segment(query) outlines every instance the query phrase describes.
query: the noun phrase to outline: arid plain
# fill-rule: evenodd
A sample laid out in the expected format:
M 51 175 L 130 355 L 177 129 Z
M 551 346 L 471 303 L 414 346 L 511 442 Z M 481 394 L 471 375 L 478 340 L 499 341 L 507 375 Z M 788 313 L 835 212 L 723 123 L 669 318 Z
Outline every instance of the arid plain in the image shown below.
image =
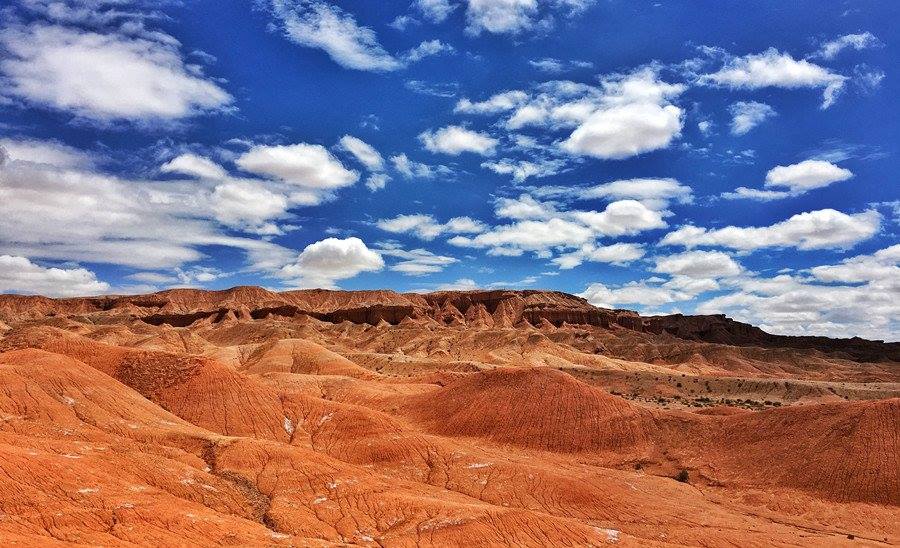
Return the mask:
M 630 311 L 598 309 L 570 294 L 536 291 L 490 291 L 413 294 L 313 290 L 276 293 L 251 286 L 222 291 L 172 290 L 150 295 L 69 299 L 0 295 L 0 537 L 3 545 L 383 545 L 706 546 L 897 545 L 900 536 L 900 345 L 854 339 L 778 337 L 719 316 L 641 317 Z

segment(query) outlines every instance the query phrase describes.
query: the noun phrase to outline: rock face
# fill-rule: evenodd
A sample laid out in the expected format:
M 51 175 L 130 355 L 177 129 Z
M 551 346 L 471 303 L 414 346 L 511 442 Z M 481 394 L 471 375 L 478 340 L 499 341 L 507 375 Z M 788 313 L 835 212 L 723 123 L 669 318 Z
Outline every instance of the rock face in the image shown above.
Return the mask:
M 549 291 L 479 291 L 402 294 L 389 291 L 269 291 L 252 286 L 219 291 L 175 290 L 148 295 L 68 299 L 0 295 L 0 545 L 181 546 L 597 546 L 619 543 L 624 546 L 830 546 L 853 542 L 848 535 L 874 545 L 900 544 L 900 436 L 900 375 L 896 344 L 857 340 L 777 337 L 720 316 L 641 317 L 633 311 L 600 309 L 575 296 Z
M 390 291 L 349 291 L 305 290 L 276 293 L 256 287 L 238 287 L 227 290 L 211 291 L 179 289 L 149 295 L 64 299 L 24 296 L 0 295 L 0 322 L 52 316 L 61 317 L 98 314 L 131 317 L 156 326 L 186 327 L 200 321 L 216 323 L 229 319 L 252 319 L 309 317 L 326 322 L 377 325 L 381 322 L 397 326 L 406 319 L 420 320 L 430 318 L 442 325 L 481 328 L 507 327 L 514 328 L 523 321 L 532 326 L 585 325 L 670 335 L 680 339 L 738 346 L 809 349 L 842 354 L 853 360 L 878 361 L 886 359 L 900 362 L 900 344 L 858 339 L 831 339 L 823 337 L 794 337 L 771 335 L 753 326 L 734 321 L 722 315 L 690 316 L 680 315 L 642 317 L 633 311 L 603 309 L 592 306 L 584 299 L 560 292 L 531 290 L 453 291 L 424 294 L 402 294 Z
M 654 333 L 666 333 L 682 339 L 741 346 L 778 347 L 806 349 L 817 349 L 824 352 L 836 352 L 845 354 L 852 359 L 866 361 L 876 361 L 887 358 L 896 361 L 900 361 L 900 343 L 886 344 L 880 341 L 871 341 L 858 338 L 844 339 L 832 339 L 825 337 L 795 336 L 782 336 L 769 334 L 754 326 L 732 320 L 723 315 L 708 315 L 688 316 L 676 315 L 649 317 L 643 319 L 646 329 Z

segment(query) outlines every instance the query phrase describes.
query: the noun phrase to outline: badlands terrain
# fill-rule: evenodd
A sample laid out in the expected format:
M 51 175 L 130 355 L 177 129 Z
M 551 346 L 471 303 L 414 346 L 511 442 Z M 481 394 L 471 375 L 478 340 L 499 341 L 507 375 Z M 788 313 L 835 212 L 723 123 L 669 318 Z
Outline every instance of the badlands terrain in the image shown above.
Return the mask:
M 311 290 L 276 293 L 251 286 L 221 291 L 173 290 L 149 295 L 64 299 L 4 295 L 0 297 L 0 537 L 2 545 L 176 545 L 327 546 L 331 545 L 720 546 L 897 545 L 900 538 L 900 344 L 850 339 L 775 336 L 717 315 L 641 317 L 630 311 L 599 309 L 572 295 L 539 291 L 444 292 L 424 294 Z

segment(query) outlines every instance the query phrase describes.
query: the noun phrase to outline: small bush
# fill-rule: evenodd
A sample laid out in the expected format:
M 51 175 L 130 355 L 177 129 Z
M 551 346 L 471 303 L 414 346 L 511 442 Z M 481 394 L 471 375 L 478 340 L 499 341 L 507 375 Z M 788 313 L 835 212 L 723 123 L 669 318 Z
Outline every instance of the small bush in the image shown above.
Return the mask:
M 689 479 L 689 475 L 688 471 L 683 469 L 675 476 L 675 479 L 680 482 L 684 483 L 688 483 Z

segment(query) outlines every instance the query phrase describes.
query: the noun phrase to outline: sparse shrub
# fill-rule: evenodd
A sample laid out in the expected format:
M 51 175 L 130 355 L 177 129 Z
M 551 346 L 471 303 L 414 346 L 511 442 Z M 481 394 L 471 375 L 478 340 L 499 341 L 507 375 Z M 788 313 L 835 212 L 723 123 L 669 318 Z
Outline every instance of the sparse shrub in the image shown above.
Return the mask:
M 676 480 L 683 483 L 688 483 L 689 481 L 689 474 L 687 470 L 683 469 L 675 476 Z

